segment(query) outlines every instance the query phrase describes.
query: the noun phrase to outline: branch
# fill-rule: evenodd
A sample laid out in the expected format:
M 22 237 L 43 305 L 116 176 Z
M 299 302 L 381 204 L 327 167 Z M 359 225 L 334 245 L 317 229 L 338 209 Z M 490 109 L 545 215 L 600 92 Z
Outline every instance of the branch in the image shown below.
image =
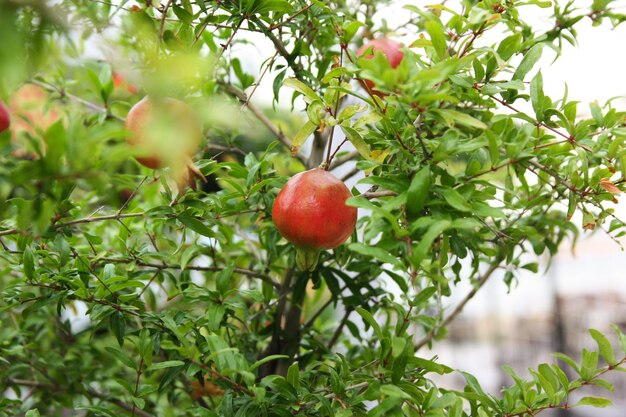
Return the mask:
M 247 99 L 247 95 L 242 91 L 230 84 L 220 83 L 222 89 L 229 94 L 237 98 L 240 102 L 245 103 L 247 108 L 252 112 L 257 119 L 267 127 L 270 131 L 283 145 L 289 149 L 293 148 L 292 142 L 282 131 L 279 127 L 274 124 L 259 108 Z M 295 156 L 306 166 L 306 159 L 300 152 Z
M 351 151 L 344 155 L 340 157 L 335 158 L 334 155 L 331 158 L 332 163 L 331 161 L 329 168 L 331 170 L 345 163 L 353 160 L 359 156 L 360 154 L 358 151 L 354 150 L 355 151 Z M 337 153 L 336 151 L 335 154 Z
M 68 226 L 79 224 L 96 222 L 110 220 L 119 220 L 125 218 L 138 217 L 142 217 L 146 214 L 143 211 L 138 213 L 125 213 L 127 214 L 117 213 L 112 215 L 108 215 L 95 217 L 88 217 L 67 222 L 61 223 L 56 223 L 52 225 L 56 229 Z M 4 236 L 16 234 L 27 234 L 29 230 L 23 230 L 15 228 L 2 231 L 0 231 L 0 236 Z
M 499 268 L 502 259 L 498 259 L 493 263 L 491 265 L 479 279 L 474 287 L 463 299 L 449 315 L 443 320 L 432 328 L 425 336 L 414 345 L 415 350 L 418 350 L 428 343 L 430 343 L 439 331 L 441 329 L 445 327 L 461 313 L 465 306 L 476 294 L 489 279 L 497 268 Z
M 269 31 L 273 31 L 273 30 L 282 26 L 286 24 L 292 20 L 299 15 L 306 11 L 314 5 L 314 3 L 311 3 L 306 6 L 300 10 L 279 23 L 273 24 L 268 28 Z
M 181 265 L 173 264 L 162 264 L 145 262 L 140 260 L 133 259 L 108 258 L 105 257 L 101 258 L 96 258 L 93 260 L 114 263 L 134 263 L 139 266 L 161 270 L 166 269 L 184 270 Z M 272 280 L 271 278 L 264 274 L 254 271 L 242 268 L 234 268 L 233 272 L 250 277 L 260 279 L 265 282 L 266 282 L 276 289 L 280 288 L 280 285 Z M 188 270 L 212 272 L 217 272 L 222 271 L 227 268 L 212 266 L 201 266 L 188 265 L 184 269 Z
M 137 213 L 128 213 L 124 214 L 120 213 L 95 217 L 88 217 L 62 223 L 56 223 L 53 227 L 58 228 L 79 224 L 89 223 L 110 220 L 119 220 L 125 218 L 142 217 L 146 214 L 143 212 L 139 212 Z
M 59 94 L 63 98 L 68 98 L 83 105 L 85 107 L 98 113 L 106 113 L 108 117 L 123 122 L 125 119 L 121 117 L 111 114 L 108 109 L 74 95 L 69 93 L 63 89 L 47 83 L 36 80 L 32 80 L 28 83 L 41 87 L 47 91 Z
M 366 192 L 360 195 L 360 196 L 365 198 L 368 199 L 380 198 L 382 197 L 397 196 L 397 193 L 392 191 L 375 191 L 373 192 Z
M 154 415 L 139 409 L 135 409 L 134 405 L 131 405 L 115 398 L 110 398 L 106 395 L 92 390 L 86 390 L 81 394 L 101 399 L 116 405 L 125 410 L 130 411 L 134 410 L 134 412 L 137 416 L 144 417 L 155 417 Z M 37 381 L 24 380 L 22 379 L 9 378 L 6 380 L 7 386 L 11 386 L 11 385 L 27 387 L 37 389 L 44 389 L 57 392 L 62 391 L 67 392 L 67 389 L 59 385 L 48 384 Z
M 520 412 L 512 414 L 507 414 L 503 417 L 516 417 L 533 416 L 542 411 L 549 409 L 561 409 L 566 410 L 575 407 L 567 403 L 567 399 L 571 393 L 585 386 L 593 384 L 596 379 L 610 371 L 611 371 L 619 367 L 626 362 L 626 356 L 618 362 L 612 365 L 608 365 L 600 369 L 593 377 L 588 380 L 579 382 L 580 385 L 571 384 L 567 391 L 566 402 L 563 404 L 550 404 L 533 409 L 529 408 Z
M 303 69 L 301 65 L 295 62 L 294 58 L 287 50 L 283 42 L 270 31 L 263 23 L 258 17 L 252 17 L 250 20 L 255 23 L 264 34 L 268 38 L 271 40 L 279 54 L 286 60 L 288 65 L 294 73 L 295 77 L 302 81 L 303 80 L 300 74 Z
M 328 344 L 328 350 L 332 349 L 335 344 L 339 339 L 342 333 L 343 329 L 343 328 L 347 322 L 350 315 L 354 310 L 352 309 L 354 308 L 348 308 L 345 312 L 343 317 L 341 321 L 335 331 L 331 339 Z

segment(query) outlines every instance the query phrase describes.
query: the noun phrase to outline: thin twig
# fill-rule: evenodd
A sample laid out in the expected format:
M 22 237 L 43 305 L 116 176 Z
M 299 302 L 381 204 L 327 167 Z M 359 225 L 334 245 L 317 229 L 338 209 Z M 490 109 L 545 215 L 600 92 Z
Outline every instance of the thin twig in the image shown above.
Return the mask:
M 270 39 L 274 45 L 279 54 L 286 60 L 288 65 L 294 73 L 295 77 L 302 81 L 303 81 L 301 74 L 302 70 L 302 66 L 296 62 L 294 58 L 287 50 L 283 42 L 266 27 L 261 20 L 257 17 L 252 17 L 251 20 L 253 22 L 259 27 L 266 37 Z
M 36 80 L 30 80 L 29 83 L 43 88 L 47 91 L 59 94 L 63 98 L 68 98 L 76 102 L 81 104 L 85 107 L 98 113 L 106 113 L 107 117 L 115 119 L 119 121 L 124 121 L 125 119 L 118 116 L 112 114 L 105 108 L 96 104 L 79 97 L 75 95 L 69 93 L 63 89 L 47 83 Z
M 142 369 L 144 364 L 144 360 L 142 356 L 138 368 L 136 372 L 137 374 L 135 384 L 133 397 L 137 397 L 139 386 L 140 378 L 142 374 Z M 135 402 L 133 402 L 131 413 L 131 417 L 135 417 L 136 411 L 137 411 Z
M 414 345 L 416 351 L 422 347 L 430 342 L 436 336 L 440 329 L 444 328 L 462 312 L 465 306 L 476 294 L 500 266 L 502 259 L 498 259 L 490 265 L 490 266 L 478 280 L 471 291 L 462 299 L 452 312 L 436 325 L 420 340 Z
M 259 86 L 268 70 L 272 65 L 275 59 L 278 55 L 278 51 L 275 52 L 275 53 L 265 66 L 264 69 L 258 79 L 255 83 L 253 88 L 251 92 L 247 95 L 247 99 L 245 103 L 242 104 L 242 108 L 246 107 L 248 103 L 252 98 L 258 87 Z
M 159 38 L 161 42 L 163 41 L 163 37 L 165 21 L 169 8 L 173 2 L 173 0 L 168 0 L 167 4 L 164 7 L 161 12 L 162 13 L 159 30 Z
M 102 258 L 97 258 L 97 260 L 102 262 L 119 263 L 125 264 L 130 263 L 134 263 L 138 266 L 148 268 L 152 268 L 160 270 L 166 269 L 183 270 L 182 265 L 172 264 L 162 264 L 146 262 L 135 259 L 117 258 L 108 258 L 104 257 Z M 238 274 L 260 279 L 273 287 L 278 289 L 280 286 L 269 277 L 262 273 L 242 268 L 234 268 L 233 272 Z M 212 266 L 201 266 L 188 265 L 184 269 L 189 270 L 211 272 L 217 272 L 225 270 L 227 268 Z
M 145 212 L 131 213 L 120 213 L 116 213 L 116 214 L 92 217 L 83 218 L 67 222 L 57 223 L 53 226 L 56 228 L 59 228 L 78 224 L 89 223 L 111 220 L 118 220 L 126 218 L 141 217 L 145 216 Z
M 354 311 L 352 307 L 349 307 L 346 311 L 341 321 L 335 331 L 333 335 L 328 344 L 328 349 L 330 350 L 335 345 L 342 333 L 343 329 L 343 328 L 347 322 L 350 315 L 353 311 Z
M 270 25 L 268 28 L 269 31 L 273 31 L 273 30 L 282 26 L 288 23 L 296 17 L 306 11 L 314 5 L 314 3 L 310 3 L 299 11 L 288 17 L 284 20 L 278 23 Z
M 277 126 L 255 105 L 247 99 L 247 95 L 243 92 L 230 84 L 221 84 L 222 88 L 229 94 L 239 99 L 241 103 L 246 103 L 247 109 L 251 111 L 258 120 L 267 127 L 270 131 L 283 145 L 289 149 L 292 149 L 293 145 L 291 140 L 283 133 L 281 129 Z M 306 165 L 306 158 L 301 153 L 297 153 L 297 157 L 302 163 Z
M 382 197 L 397 196 L 397 193 L 392 191 L 388 191 L 384 190 L 386 191 L 380 191 L 366 192 L 360 195 L 362 197 L 368 199 L 380 198 Z
M 14 385 L 28 387 L 38 389 L 42 389 L 67 392 L 69 390 L 60 385 L 49 384 L 40 382 L 13 378 L 8 378 L 6 382 L 8 386 Z M 125 410 L 130 411 L 133 409 L 134 405 L 133 406 L 116 398 L 111 398 L 107 395 L 93 390 L 86 390 L 81 394 L 88 396 L 98 398 L 116 405 Z M 147 412 L 137 409 L 135 414 L 140 417 L 155 417 L 155 416 Z

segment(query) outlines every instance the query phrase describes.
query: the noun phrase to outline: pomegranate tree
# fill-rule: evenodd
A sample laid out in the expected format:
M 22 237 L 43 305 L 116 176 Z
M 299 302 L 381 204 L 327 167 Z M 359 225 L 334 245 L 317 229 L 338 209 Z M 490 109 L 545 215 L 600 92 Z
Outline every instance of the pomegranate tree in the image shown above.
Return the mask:
M 371 41 L 361 47 L 357 52 L 357 56 L 362 56 L 366 59 L 371 59 L 374 57 L 374 53 L 381 52 L 387 59 L 392 69 L 398 68 L 404 56 L 404 55 L 401 49 L 402 45 L 397 42 L 387 38 L 379 38 Z M 375 89 L 375 84 L 370 80 L 360 80 L 362 86 L 366 89 L 371 91 L 371 93 L 380 97 L 384 97 L 385 94 Z M 367 52 L 370 52 L 366 55 L 363 55 Z
M 274 223 L 282 236 L 297 247 L 296 261 L 298 266 L 301 270 L 310 271 L 314 270 L 317 264 L 320 251 L 335 248 L 343 243 L 351 234 L 355 227 L 357 218 L 357 208 L 345 205 L 345 200 L 352 196 L 346 185 L 324 169 L 317 168 L 297 174 L 291 178 L 281 190 L 274 203 L 272 215 Z
M 170 167 L 180 190 L 187 185 L 194 186 L 193 176 L 206 180 L 202 174 L 193 163 L 191 157 L 196 151 L 201 141 L 202 135 L 202 126 L 191 107 L 178 99 L 170 98 L 153 98 L 146 96 L 132 107 L 127 116 L 126 127 L 130 134 L 127 138 L 127 143 L 136 149 L 135 159 L 141 164 L 152 169 Z
M 10 114 L 9 110 L 5 104 L 4 102 L 0 101 L 0 133 L 1 133 L 8 129 L 10 125 Z

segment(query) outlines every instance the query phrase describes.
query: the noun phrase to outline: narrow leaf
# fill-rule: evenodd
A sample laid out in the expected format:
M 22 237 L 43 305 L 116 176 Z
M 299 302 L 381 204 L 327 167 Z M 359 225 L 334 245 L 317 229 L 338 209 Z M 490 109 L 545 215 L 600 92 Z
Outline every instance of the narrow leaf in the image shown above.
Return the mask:
M 512 78 L 514 80 L 523 80 L 525 76 L 529 73 L 537 62 L 541 57 L 544 43 L 537 43 L 525 54 L 523 58 L 515 72 Z
M 283 81 L 283 86 L 291 88 L 299 92 L 304 95 L 306 102 L 311 102 L 317 100 L 321 100 L 321 98 L 316 94 L 314 90 L 307 85 L 295 78 L 288 78 Z
M 147 367 L 147 371 L 153 371 L 163 369 L 170 368 L 178 366 L 182 366 L 186 363 L 185 362 L 178 360 L 169 360 L 171 361 L 166 361 L 157 363 L 153 363 L 148 369 Z
M 379 325 L 374 318 L 371 313 L 364 309 L 359 307 L 356 311 L 363 319 L 363 320 L 373 328 L 376 335 L 379 339 L 380 340 L 382 340 L 383 336 L 383 334 Z
M 613 404 L 612 403 L 609 399 L 608 399 L 600 397 L 594 397 L 586 396 L 588 397 L 584 397 L 579 401 L 575 404 L 575 406 L 579 406 L 584 405 L 592 406 L 596 408 L 605 408 Z
M 589 329 L 590 334 L 598 345 L 600 356 L 605 360 L 607 364 L 612 365 L 615 363 L 614 351 L 608 339 L 599 331 L 594 329 Z

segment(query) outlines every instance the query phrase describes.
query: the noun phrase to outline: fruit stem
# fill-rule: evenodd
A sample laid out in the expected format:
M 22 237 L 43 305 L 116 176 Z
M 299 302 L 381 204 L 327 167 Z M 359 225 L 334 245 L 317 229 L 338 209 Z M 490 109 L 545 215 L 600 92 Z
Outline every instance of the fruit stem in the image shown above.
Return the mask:
M 319 256 L 321 251 L 316 249 L 312 249 L 296 248 L 296 263 L 299 269 L 303 271 L 308 271 L 310 272 L 315 270 L 318 264 Z

